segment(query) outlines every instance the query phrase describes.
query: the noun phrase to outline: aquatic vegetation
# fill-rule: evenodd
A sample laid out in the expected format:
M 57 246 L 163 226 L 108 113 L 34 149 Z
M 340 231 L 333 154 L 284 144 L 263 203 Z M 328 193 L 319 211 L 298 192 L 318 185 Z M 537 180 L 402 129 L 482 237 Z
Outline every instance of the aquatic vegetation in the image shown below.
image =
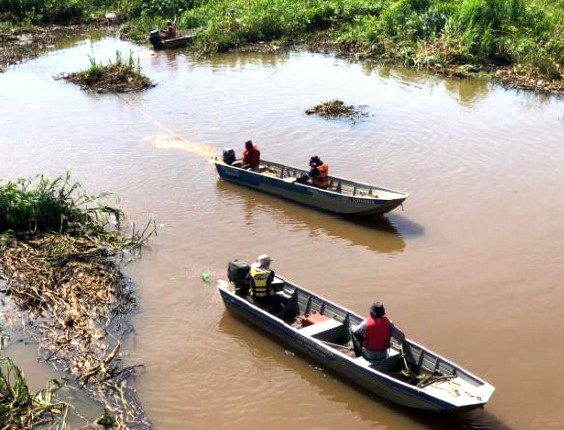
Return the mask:
M 141 69 L 139 59 L 135 60 L 131 51 L 127 60 L 123 59 L 121 52 L 116 51 L 116 56 L 114 61 L 110 60 L 107 64 L 97 62 L 93 56 L 89 56 L 90 66 L 86 70 L 61 76 L 68 81 L 79 85 L 84 89 L 92 90 L 100 93 L 109 92 L 122 92 L 137 91 L 154 86 L 150 79 L 141 73 Z
M 127 381 L 137 366 L 122 368 L 118 356 L 121 345 L 120 337 L 130 329 L 126 316 L 137 306 L 131 284 L 120 271 L 119 262 L 139 251 L 154 232 L 154 223 L 149 223 L 142 232 L 134 229 L 130 236 L 120 230 L 124 217 L 121 210 L 105 205 L 101 201 L 110 194 L 92 196 L 82 190 L 80 184 L 73 182 L 68 171 L 65 176 L 52 180 L 43 175 L 34 179 L 20 179 L 0 185 L 0 277 L 6 280 L 4 292 L 20 309 L 25 332 L 38 342 L 44 361 L 62 364 L 77 384 L 83 387 L 112 413 L 110 418 L 123 426 L 132 421 L 140 422 L 146 420 Z
M 59 387 L 59 383 L 53 379 L 46 388 L 34 393 L 30 392 L 23 373 L 19 367 L 15 365 L 9 357 L 0 357 L 0 421 L 3 429 L 30 429 L 39 426 L 46 428 L 52 428 L 56 425 L 64 426 L 69 407 L 66 403 L 55 401 L 53 395 Z
M 367 115 L 359 109 L 354 107 L 353 105 L 347 105 L 341 100 L 336 99 L 326 102 L 322 103 L 311 108 L 306 110 L 306 114 L 310 115 L 314 114 L 326 118 L 347 118 L 352 120 L 356 119 L 361 116 Z

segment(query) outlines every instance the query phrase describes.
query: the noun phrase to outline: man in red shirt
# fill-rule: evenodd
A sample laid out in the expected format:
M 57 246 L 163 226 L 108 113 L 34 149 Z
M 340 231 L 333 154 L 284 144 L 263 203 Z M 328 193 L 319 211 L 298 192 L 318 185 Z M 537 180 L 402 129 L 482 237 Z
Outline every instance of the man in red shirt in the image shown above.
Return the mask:
M 250 169 L 258 172 L 260 161 L 260 151 L 257 145 L 253 144 L 251 140 L 245 141 L 245 148 L 243 152 L 243 157 L 233 162 L 231 166 L 240 167 L 246 169 Z
M 402 343 L 405 338 L 405 334 L 386 317 L 384 305 L 380 302 L 375 302 L 370 309 L 370 315 L 360 325 L 351 327 L 354 335 L 360 336 L 362 343 L 361 351 L 364 357 L 369 360 L 382 360 L 388 357 L 388 349 L 390 346 L 390 338 L 393 337 Z

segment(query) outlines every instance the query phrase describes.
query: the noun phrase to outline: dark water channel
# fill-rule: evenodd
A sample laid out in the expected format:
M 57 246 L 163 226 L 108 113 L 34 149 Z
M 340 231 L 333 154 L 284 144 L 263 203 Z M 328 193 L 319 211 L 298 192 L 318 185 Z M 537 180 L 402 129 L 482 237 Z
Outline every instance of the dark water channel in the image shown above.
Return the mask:
M 119 206 L 141 226 L 154 216 L 159 228 L 141 260 L 126 267 L 137 285 L 141 308 L 134 322 L 136 329 L 124 348 L 126 362 L 144 364 L 147 370 L 134 383 L 156 429 L 341 429 L 544 429 L 564 427 L 562 375 L 564 303 L 564 102 L 559 99 L 505 90 L 483 81 L 450 80 L 398 68 L 379 68 L 309 53 L 231 54 L 196 60 L 179 52 L 158 52 L 111 38 L 76 42 L 0 74 L 0 179 L 41 174 L 57 177 L 72 168 L 73 176 L 91 193 L 110 191 L 119 196 Z M 213 282 L 224 277 L 228 259 L 252 260 L 263 251 L 272 255 L 277 273 L 360 313 L 375 299 L 383 300 L 392 319 L 411 337 L 491 382 L 498 389 L 485 409 L 455 418 L 415 413 L 373 400 L 226 314 Z M 410 192 L 403 211 L 398 209 L 379 222 L 356 222 L 315 211 L 218 181 L 207 160 L 227 146 L 240 150 L 246 139 L 254 139 L 266 158 L 301 166 L 315 153 L 327 160 L 336 175 Z M 101 62 L 114 57 L 116 50 L 139 57 L 143 71 L 159 85 L 149 91 L 122 96 L 89 94 L 53 77 L 87 67 L 89 54 Z M 337 97 L 348 104 L 365 106 L 370 115 L 359 121 L 328 121 L 304 114 L 305 109 Z M 25 371 L 35 382 L 49 379 L 49 371 L 29 357 L 32 347 L 13 354 L 25 362 Z M 211 273 L 211 284 L 202 281 L 204 271 Z

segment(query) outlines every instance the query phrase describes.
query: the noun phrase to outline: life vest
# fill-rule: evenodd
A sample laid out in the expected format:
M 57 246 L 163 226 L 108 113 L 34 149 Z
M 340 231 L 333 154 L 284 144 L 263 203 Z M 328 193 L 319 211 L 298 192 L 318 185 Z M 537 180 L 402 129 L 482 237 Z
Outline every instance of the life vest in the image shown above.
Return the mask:
M 258 167 L 260 163 L 260 151 L 257 145 L 253 145 L 253 147 L 250 151 L 246 148 L 244 149 L 243 160 L 243 164 L 247 164 L 251 166 L 252 167 Z
M 263 298 L 271 296 L 273 293 L 271 287 L 267 286 L 267 281 L 271 272 L 270 270 L 264 270 L 257 266 L 253 265 L 250 270 L 251 282 L 252 287 L 250 292 L 252 297 L 259 298 Z
M 371 317 L 367 318 L 366 329 L 364 336 L 364 348 L 371 350 L 387 350 L 390 346 L 390 321 L 386 316 L 375 319 Z
M 327 188 L 329 184 L 329 174 L 328 176 L 329 165 L 325 162 L 319 166 L 317 166 L 318 174 L 312 177 L 312 184 L 317 187 L 320 188 Z

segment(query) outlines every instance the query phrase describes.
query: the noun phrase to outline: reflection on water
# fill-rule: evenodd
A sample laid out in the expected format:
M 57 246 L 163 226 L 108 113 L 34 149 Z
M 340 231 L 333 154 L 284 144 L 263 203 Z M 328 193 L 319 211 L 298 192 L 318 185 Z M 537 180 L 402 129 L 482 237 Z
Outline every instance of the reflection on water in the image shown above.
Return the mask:
M 386 421 L 386 428 L 401 430 L 414 427 L 405 427 L 405 420 L 411 420 L 425 428 L 436 430 L 511 430 L 511 428 L 485 409 L 478 409 L 470 411 L 454 413 L 437 413 L 413 409 L 401 406 L 369 394 L 359 387 L 353 386 L 345 379 L 337 375 L 333 375 L 328 379 L 324 369 L 319 368 L 309 358 L 297 355 L 289 348 L 290 354 L 276 354 L 263 344 L 274 342 L 271 336 L 256 327 L 246 320 L 226 310 L 220 319 L 218 328 L 223 333 L 236 339 L 238 343 L 247 347 L 252 355 L 261 360 L 275 361 L 279 363 L 281 369 L 288 368 L 297 373 L 310 384 L 316 386 L 319 391 L 319 395 L 332 403 L 343 405 L 352 413 L 357 414 L 365 421 L 369 422 L 373 425 L 377 424 L 380 416 L 384 416 L 390 411 L 403 419 L 393 422 Z M 356 398 L 351 396 L 349 387 L 371 398 L 375 402 L 372 408 L 365 408 Z M 332 384 L 334 377 L 338 384 Z
M 334 238 L 341 238 L 348 241 L 353 246 L 360 246 L 372 250 L 385 253 L 402 252 L 405 247 L 405 241 L 394 225 L 385 217 L 356 218 L 336 216 L 317 211 L 264 193 L 249 189 L 218 179 L 216 188 L 222 201 L 242 206 L 247 218 L 252 219 L 257 213 L 269 213 L 279 225 L 291 225 L 296 229 L 307 229 L 312 237 L 324 235 Z

